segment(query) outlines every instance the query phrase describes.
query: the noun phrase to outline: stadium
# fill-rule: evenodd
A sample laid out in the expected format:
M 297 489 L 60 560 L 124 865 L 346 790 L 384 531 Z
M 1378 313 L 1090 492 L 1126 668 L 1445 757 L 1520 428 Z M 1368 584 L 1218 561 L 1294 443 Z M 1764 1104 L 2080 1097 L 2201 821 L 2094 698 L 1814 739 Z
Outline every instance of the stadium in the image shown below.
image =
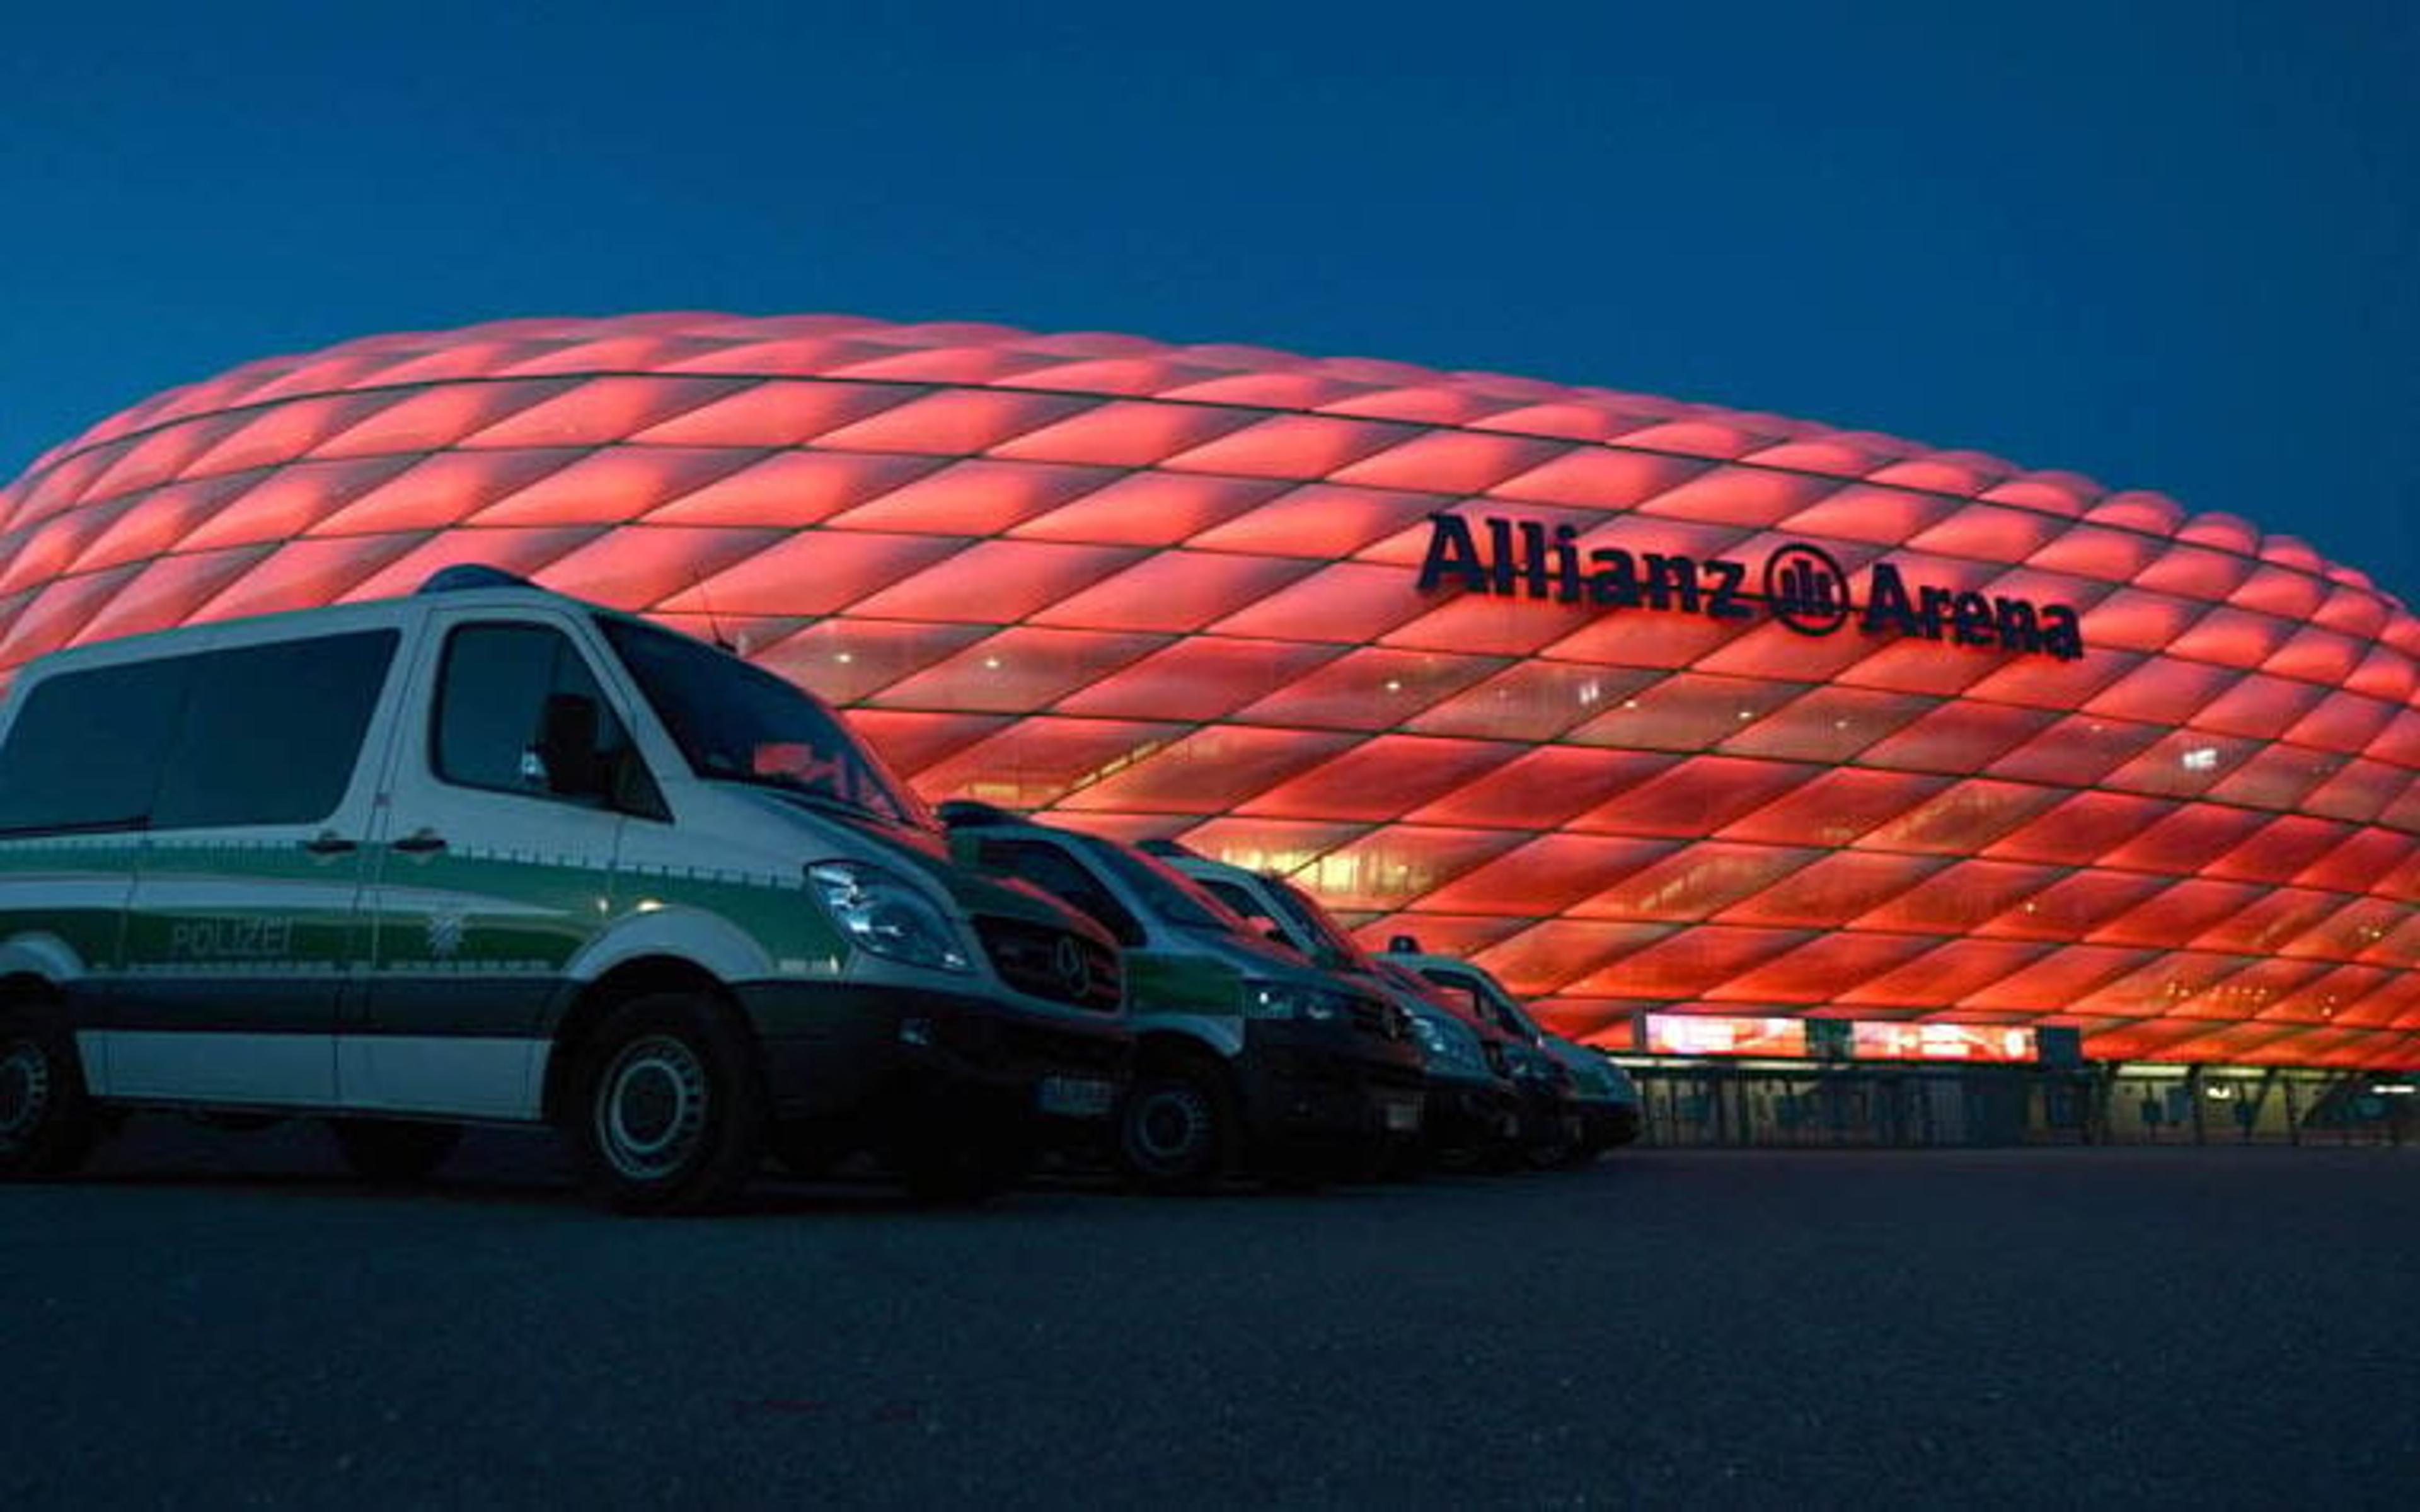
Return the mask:
M 972 797 L 1120 838 L 1157 838 L 1298 879 L 1377 944 L 1400 934 L 1478 960 L 1574 1038 L 1697 1065 L 1714 1057 L 1973 1063 L 2082 1057 L 2155 1076 L 2408 1071 L 2420 1051 L 2420 621 L 2357 570 L 2244 520 L 1978 454 L 1646 395 L 1385 362 L 976 325 L 677 314 L 380 335 L 250 365 L 143 402 L 47 453 L 0 494 L 0 676 L 57 647 L 173 625 L 409 592 L 443 564 L 477 561 L 721 640 L 841 705 L 927 798 Z

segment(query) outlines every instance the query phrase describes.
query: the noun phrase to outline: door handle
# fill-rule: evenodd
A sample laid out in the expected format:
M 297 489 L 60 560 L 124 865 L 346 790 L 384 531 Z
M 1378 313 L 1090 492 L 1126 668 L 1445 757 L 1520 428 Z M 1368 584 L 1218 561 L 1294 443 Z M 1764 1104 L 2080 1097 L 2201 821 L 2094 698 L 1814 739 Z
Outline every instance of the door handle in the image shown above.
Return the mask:
M 302 848 L 310 854 L 317 856 L 330 856 L 352 853 L 357 849 L 357 841 L 332 831 L 324 831 L 302 843 Z
M 427 854 L 445 850 L 448 842 L 432 829 L 425 827 L 411 834 L 391 841 L 390 848 L 395 851 L 409 854 Z

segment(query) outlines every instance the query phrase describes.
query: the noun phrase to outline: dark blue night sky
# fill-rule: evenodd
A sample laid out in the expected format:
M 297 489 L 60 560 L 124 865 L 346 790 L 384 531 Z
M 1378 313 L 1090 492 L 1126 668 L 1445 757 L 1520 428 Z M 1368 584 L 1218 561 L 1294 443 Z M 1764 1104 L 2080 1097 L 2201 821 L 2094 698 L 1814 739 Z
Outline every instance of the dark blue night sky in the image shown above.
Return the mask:
M 11 7 L 0 76 L 0 477 L 115 409 L 252 358 L 373 332 L 512 316 L 690 309 L 992 320 L 1041 330 L 1104 329 L 1486 369 L 1768 409 L 2076 471 L 2295 533 L 2420 602 L 2420 5 L 2397 1 L 1810 6 L 1744 0 L 1720 6 L 626 6 Z

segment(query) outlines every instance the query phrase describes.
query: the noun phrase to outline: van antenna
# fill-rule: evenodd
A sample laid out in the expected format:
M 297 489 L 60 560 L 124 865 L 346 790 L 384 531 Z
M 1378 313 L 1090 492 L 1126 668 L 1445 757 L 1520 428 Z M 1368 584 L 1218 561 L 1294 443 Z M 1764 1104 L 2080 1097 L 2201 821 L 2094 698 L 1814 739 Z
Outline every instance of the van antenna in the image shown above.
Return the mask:
M 706 591 L 702 570 L 692 564 L 692 584 L 708 623 L 709 633 L 714 645 L 736 656 L 744 656 L 744 649 L 724 635 Z

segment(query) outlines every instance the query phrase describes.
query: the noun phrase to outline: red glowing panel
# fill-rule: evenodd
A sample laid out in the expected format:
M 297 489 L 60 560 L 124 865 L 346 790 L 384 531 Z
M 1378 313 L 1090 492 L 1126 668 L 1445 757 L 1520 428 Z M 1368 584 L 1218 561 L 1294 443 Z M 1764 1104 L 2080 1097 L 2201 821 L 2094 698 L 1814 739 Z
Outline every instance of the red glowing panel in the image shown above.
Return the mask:
M 1327 853 L 1294 872 L 1295 878 L 1344 910 L 1398 909 L 1424 897 L 1519 843 L 1518 836 L 1494 831 L 1453 830 L 1399 825 L 1378 828 Z
M 1493 500 L 1594 510 L 1628 509 L 1664 493 L 1706 471 L 1706 464 L 1683 458 L 1616 450 L 1585 449 L 1572 452 L 1496 485 L 1488 493 Z
M 981 639 L 941 663 L 888 687 L 872 701 L 885 707 L 1017 712 L 1047 706 L 1101 673 L 1136 661 L 1166 643 L 1159 637 L 1021 626 Z
M 1539 741 L 1547 741 L 1659 680 L 1661 674 L 1648 670 L 1609 669 L 1546 661 L 1515 662 L 1505 670 L 1410 716 L 1408 727 L 1421 733 Z M 1434 654 L 1384 653 L 1389 655 L 1413 655 L 1427 661 Z M 1491 657 L 1488 665 L 1502 665 Z
M 79 502 L 93 504 L 190 475 L 190 465 L 245 422 L 240 414 L 175 424 L 136 440 L 126 447 L 114 463 L 85 487 Z
M 1234 636 L 1354 642 L 1372 640 L 1421 611 L 1422 601 L 1410 591 L 1414 574 L 1403 568 L 1338 563 L 1322 568 L 1259 602 L 1206 627 L 1213 633 Z
M 1543 745 L 1512 758 L 1419 810 L 1410 818 L 1448 825 L 1515 828 L 1547 832 L 1562 827 L 1574 815 L 1601 801 L 1672 769 L 1679 759 L 1666 755 Z
M 1102 672 L 1064 697 L 1057 707 L 1065 713 L 1154 719 L 1209 720 L 1218 718 L 1311 672 L 1336 655 L 1335 647 L 1199 636 L 1176 641 L 1128 666 Z
M 1807 1030 L 1803 1019 L 1784 1017 L 1749 1018 L 1652 1013 L 1643 1016 L 1643 1049 L 1651 1054 L 1694 1057 L 1801 1057 L 1807 1054 Z
M 1587 621 L 1587 610 L 1575 606 L 1535 604 L 1481 595 L 1458 595 L 1435 604 L 1424 613 L 1378 638 L 1388 645 L 1471 652 L 1506 656 L 1535 654 Z
M 1587 831 L 1689 838 L 1710 835 L 1738 817 L 1801 786 L 1814 773 L 1797 764 L 1700 755 L 1629 790 L 1610 802 L 1566 821 L 1571 828 Z
M 1973 855 L 2060 800 L 2059 790 L 2030 785 L 1971 779 L 1958 783 L 1860 836 L 1856 843 L 1869 848 Z
M 792 446 L 885 411 L 918 396 L 922 391 L 908 386 L 865 383 L 770 381 L 728 393 L 632 432 L 629 439 L 646 444 L 776 448 Z
M 993 633 L 985 627 L 832 618 L 817 622 L 793 635 L 743 645 L 751 659 L 830 701 L 841 703 L 861 701 Z
M 119 589 L 85 627 L 85 638 L 98 640 L 159 630 L 194 620 L 203 604 L 275 548 L 264 545 L 160 559 L 150 563 Z
M 1684 673 L 1666 678 L 1607 705 L 1605 712 L 1568 737 L 1579 743 L 1626 748 L 1647 748 L 1692 751 L 1706 748 L 1771 713 L 1798 691 L 1790 686 Z
M 1901 887 L 1896 896 L 1856 918 L 1858 928 L 1935 934 L 1972 933 L 1997 917 L 2039 898 L 2060 875 L 2054 869 L 1977 860 L 1947 864 L 1928 886 Z M 1910 872 L 1913 880 L 1932 869 Z M 1887 857 L 1903 864 L 1915 858 Z
M 919 771 L 919 785 L 929 792 L 970 798 L 1010 809 L 1030 810 L 1047 806 L 1184 734 L 1183 726 L 1043 717 L 1023 719 Z
M 1888 972 L 1925 953 L 1934 942 L 1921 937 L 1837 931 L 1820 933 L 1778 958 L 1702 993 L 1710 1000 L 1816 1006 L 1833 999 L 1842 982 L 1867 980 Z
M 549 379 L 439 386 L 404 397 L 327 439 L 307 454 L 318 458 L 424 454 L 455 445 L 473 433 L 562 393 L 573 386 L 569 380 Z
M 873 594 L 882 587 L 955 551 L 960 544 L 948 538 L 860 532 L 797 534 L 669 599 L 664 607 L 680 611 L 803 616 L 834 612 Z
M 1776 523 L 1776 529 L 1792 536 L 1867 543 L 1894 548 L 1951 517 L 1957 505 L 1951 501 L 1922 494 L 1853 484 L 1826 494 L 1819 502 Z
M 1539 440 L 1450 430 L 1437 430 L 1416 435 L 1364 460 L 1336 471 L 1337 482 L 1363 486 L 1450 494 L 1479 494 L 1510 478 L 1529 472 L 1570 448 Z
M 1348 652 L 1304 677 L 1248 706 L 1239 717 L 1249 723 L 1379 730 L 1404 725 L 1432 705 L 1489 674 L 1503 663 L 1497 659 L 1373 647 Z
M 1161 464 L 1174 471 L 1306 480 L 1326 477 L 1349 464 L 1417 435 L 1415 430 L 1396 424 L 1295 414 L 1276 416 L 1168 458 Z
M 230 546 L 271 543 L 303 533 L 349 501 L 389 480 L 410 464 L 404 457 L 359 461 L 298 463 L 280 470 L 218 508 L 185 535 L 180 545 L 187 549 L 206 549 Z
M 2059 716 L 2053 711 L 1960 702 L 1944 704 L 1862 749 L 1861 761 L 1875 766 L 1942 772 L 1968 772 L 1981 769 L 2057 721 Z
M 410 594 L 436 573 L 449 566 L 476 563 L 539 581 L 550 565 L 602 532 L 591 527 L 529 529 L 497 529 L 443 532 L 419 540 L 402 554 L 342 593 L 346 602 Z M 328 555 L 334 560 L 340 553 L 332 549 Z M 388 537 L 380 546 L 396 544 Z
M 1091 401 L 1066 396 L 970 390 L 947 390 L 910 400 L 823 434 L 817 443 L 844 450 L 958 455 L 985 452 L 1007 440 L 1089 408 Z
M 1733 905 L 1806 865 L 1813 854 L 1803 850 L 1720 843 L 1694 845 L 1567 910 L 1579 917 L 1623 918 L 1672 920 L 1699 920 Z
M 1082 809 L 1205 814 L 1219 813 L 1357 744 L 1350 735 L 1219 725 L 1201 730 L 1144 761 L 1071 797 L 1068 806 Z
M 1398 816 L 1503 764 L 1512 750 L 1497 743 L 1394 734 L 1377 736 L 1317 769 L 1275 787 L 1236 809 L 1236 812 L 1291 818 L 1384 819 Z
M 214 515 L 227 501 L 251 484 L 247 478 L 216 478 L 159 487 L 128 501 L 112 519 L 105 510 L 80 511 L 92 517 L 90 524 L 97 532 L 68 565 L 68 572 L 88 572 L 153 557 L 169 551 L 203 520 Z M 68 537 L 58 541 L 58 549 L 66 548 Z
M 1555 992 L 1601 971 L 1608 964 L 1668 935 L 1668 926 L 1558 918 L 1533 925 L 1494 946 L 1480 963 L 1515 994 L 1531 996 Z
M 2067 1011 L 2067 1006 L 2104 982 L 2138 966 L 2156 952 L 2106 947 L 2071 945 L 2042 956 L 2040 960 L 1962 998 L 1956 1006 L 1962 1009 L 2024 1011 L 2048 1014 Z
M 1419 900 L 1425 912 L 1509 913 L 1535 918 L 1549 918 L 1604 889 L 1609 882 L 1642 870 L 1674 852 L 1674 842 L 1546 833 L 1467 872 Z
M 1830 846 L 1846 846 L 1891 820 L 1918 808 L 1953 786 L 1954 779 L 1838 768 L 1817 773 L 1801 788 L 1728 826 L 1722 833 L 1726 839 L 1780 843 L 1795 841 Z
M 1275 500 L 1202 532 L 1188 544 L 1205 550 L 1334 559 L 1351 555 L 1373 542 L 1409 530 L 1450 501 L 1440 496 L 1311 485 L 1292 488 Z
M 739 382 L 716 378 L 598 378 L 521 409 L 463 438 L 458 444 L 468 448 L 607 445 L 738 390 Z
M 566 580 L 582 582 L 585 595 L 614 608 L 636 611 L 651 609 L 690 593 L 698 582 L 778 543 L 779 532 L 768 530 L 661 527 L 640 525 L 608 532 L 558 558 L 548 569 Z M 708 616 L 716 612 L 714 605 L 698 605 Z
M 554 471 L 477 512 L 466 522 L 473 526 L 608 525 L 631 521 L 669 501 L 707 486 L 755 459 L 749 453 L 706 448 L 605 447 Z
M 2056 947 L 2046 944 L 1987 940 L 1961 940 L 1941 944 L 1902 966 L 1845 988 L 1837 995 L 1837 1001 L 1862 1006 L 1922 1009 L 1964 999 L 1990 984 L 2012 975 L 2051 953 Z
M 273 408 L 236 429 L 178 470 L 184 478 L 201 478 L 278 465 L 307 453 L 328 438 L 357 424 L 395 401 L 390 393 L 366 393 L 300 399 Z
M 1132 548 L 1001 540 L 978 542 L 854 606 L 857 612 L 875 617 L 1007 624 L 1030 615 L 1139 560 Z M 963 585 L 970 579 L 987 583 L 986 593 L 970 596 Z
M 2084 939 L 2157 893 L 2165 883 L 2158 876 L 2093 868 L 2069 872 L 2013 901 L 1987 923 L 1977 924 L 1974 933 L 2059 940 Z
M 1009 458 L 1115 467 L 1143 467 L 1202 445 L 1252 423 L 1249 412 L 1155 403 L 1109 402 L 1001 441 L 992 449 L 994 455 Z

